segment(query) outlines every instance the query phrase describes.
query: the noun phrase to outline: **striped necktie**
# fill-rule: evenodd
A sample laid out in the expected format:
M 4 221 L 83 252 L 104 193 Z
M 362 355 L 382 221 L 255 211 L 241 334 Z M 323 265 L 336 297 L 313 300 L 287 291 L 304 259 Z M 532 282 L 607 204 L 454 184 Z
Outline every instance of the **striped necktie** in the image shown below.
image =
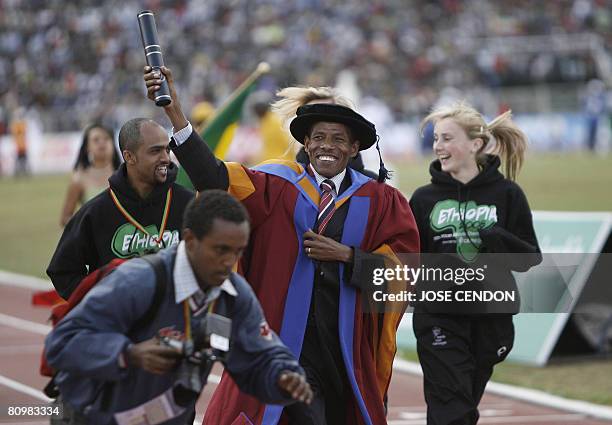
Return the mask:
M 333 196 L 333 191 L 335 188 L 334 182 L 326 178 L 320 185 L 322 192 L 318 211 L 317 222 L 315 227 L 318 234 L 322 234 L 332 217 L 335 211 L 335 204 Z

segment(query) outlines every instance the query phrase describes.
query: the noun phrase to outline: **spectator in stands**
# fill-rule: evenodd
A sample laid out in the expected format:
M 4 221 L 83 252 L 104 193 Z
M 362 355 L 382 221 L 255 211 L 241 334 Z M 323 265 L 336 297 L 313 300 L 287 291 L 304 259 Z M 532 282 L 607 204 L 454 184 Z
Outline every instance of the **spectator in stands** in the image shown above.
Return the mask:
M 27 129 L 28 127 L 27 122 L 23 108 L 19 108 L 15 111 L 13 120 L 11 124 L 11 132 L 15 146 L 16 152 L 14 175 L 16 177 L 28 176 L 30 173 L 28 159 Z
M 583 101 L 584 107 L 584 112 L 587 124 L 587 135 L 585 145 L 589 151 L 594 152 L 596 148 L 600 123 L 607 125 L 606 115 L 607 109 L 607 96 L 605 83 L 597 79 L 593 79 L 586 85 L 586 93 Z
M 283 127 L 281 121 L 276 113 L 270 110 L 271 95 L 263 91 L 253 93 L 253 110 L 258 120 L 258 127 L 261 140 L 261 147 L 260 154 L 254 164 L 260 163 L 270 159 L 292 159 L 293 153 L 290 149 L 289 141 L 290 137 L 288 133 Z
M 156 9 L 166 62 L 172 65 L 183 82 L 186 106 L 194 105 L 205 95 L 213 103 L 220 103 L 245 77 L 244 70 L 264 59 L 272 64 L 272 77 L 283 85 L 288 81 L 303 81 L 313 85 L 331 84 L 342 69 L 354 69 L 363 95 L 377 95 L 393 110 L 397 118 L 412 118 L 420 112 L 415 92 L 451 84 L 461 88 L 479 83 L 486 85 L 529 84 L 533 81 L 531 65 L 542 52 L 488 54 L 482 47 L 490 38 L 510 36 L 543 35 L 551 38 L 590 32 L 602 35 L 603 52 L 610 51 L 609 25 L 611 12 L 605 1 L 545 2 L 535 8 L 528 2 L 510 2 L 448 1 L 442 2 L 390 0 L 370 3 L 357 0 L 338 2 L 307 1 L 293 2 L 209 0 L 205 9 L 195 0 L 159 2 Z M 18 99 L 19 104 L 35 106 L 41 113 L 45 131 L 76 130 L 90 117 L 99 115 L 103 105 L 124 105 L 114 111 L 129 108 L 134 115 L 147 115 L 139 110 L 143 90 L 132 77 L 144 63 L 137 28 L 131 18 L 139 12 L 137 2 L 48 2 L 37 2 L 11 1 L 0 4 L 0 92 Z M 578 50 L 567 54 L 543 49 L 554 66 L 539 68 L 547 70 L 540 80 L 581 81 L 594 76 L 595 68 L 591 53 Z M 63 113 L 69 107 L 72 114 Z
M 198 133 L 202 132 L 210 119 L 215 113 L 215 109 L 210 103 L 206 101 L 202 101 L 197 103 L 191 110 L 191 117 L 195 129 Z

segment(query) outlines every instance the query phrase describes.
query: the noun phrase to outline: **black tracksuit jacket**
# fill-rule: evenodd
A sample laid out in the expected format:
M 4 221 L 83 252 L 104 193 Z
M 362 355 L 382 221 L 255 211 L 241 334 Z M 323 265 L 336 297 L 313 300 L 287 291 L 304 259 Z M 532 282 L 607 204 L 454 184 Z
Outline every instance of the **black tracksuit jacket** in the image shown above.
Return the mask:
M 508 303 L 486 302 L 413 302 L 416 311 L 456 314 L 517 313 L 520 305 L 516 283 L 510 271 L 525 271 L 542 260 L 532 221 L 531 211 L 524 193 L 516 183 L 507 179 L 499 172 L 500 160 L 498 156 L 488 155 L 485 165 L 479 174 L 466 184 L 457 181 L 448 173 L 442 171 L 439 159 L 430 164 L 431 183 L 416 190 L 409 203 L 418 224 L 423 262 L 426 266 L 447 268 L 470 267 L 477 268 L 487 264 L 484 282 L 475 282 L 458 285 L 454 282 L 422 281 L 416 285 L 417 300 L 424 289 L 448 289 L 452 291 L 469 291 L 475 289 L 498 289 L 516 291 L 516 301 Z
M 120 211 L 112 200 L 108 189 L 84 204 L 67 224 L 47 269 L 47 273 L 56 289 L 63 298 L 67 299 L 78 284 L 88 273 L 116 258 L 130 258 L 157 250 L 153 239 L 135 228 Z M 175 183 L 178 167 L 171 162 L 165 183 L 156 186 L 146 199 L 142 199 L 130 185 L 127 179 L 127 170 L 124 163 L 109 179 L 109 184 L 122 205 L 134 219 L 142 225 L 152 237 L 158 235 L 166 200 L 168 189 L 172 187 L 172 197 L 163 238 L 165 248 L 179 243 L 184 209 L 193 196 L 193 192 Z

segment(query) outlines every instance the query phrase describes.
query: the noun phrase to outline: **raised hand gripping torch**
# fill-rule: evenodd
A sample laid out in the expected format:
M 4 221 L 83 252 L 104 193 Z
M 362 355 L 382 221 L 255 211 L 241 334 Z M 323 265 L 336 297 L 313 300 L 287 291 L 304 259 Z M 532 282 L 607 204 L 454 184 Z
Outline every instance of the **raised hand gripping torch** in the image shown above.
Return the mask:
M 168 84 L 164 75 L 160 69 L 164 64 L 161 49 L 159 43 L 154 14 L 149 10 L 140 12 L 137 16 L 143 45 L 147 63 L 153 70 L 157 70 L 162 80 L 160 87 L 156 92 L 155 100 L 155 104 L 161 107 L 166 106 L 171 103 L 171 98 Z

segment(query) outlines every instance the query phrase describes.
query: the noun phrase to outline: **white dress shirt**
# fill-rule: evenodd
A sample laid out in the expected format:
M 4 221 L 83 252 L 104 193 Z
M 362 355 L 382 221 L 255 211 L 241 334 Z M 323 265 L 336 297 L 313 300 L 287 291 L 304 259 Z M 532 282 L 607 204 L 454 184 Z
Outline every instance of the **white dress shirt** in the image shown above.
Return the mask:
M 319 187 L 324 180 L 331 180 L 334 184 L 334 189 L 332 194 L 335 199 L 338 195 L 338 191 L 346 174 L 346 168 L 342 172 L 331 178 L 328 178 L 320 175 L 310 163 L 309 165 L 314 175 L 316 180 Z
M 219 296 L 222 290 L 234 297 L 238 295 L 237 291 L 229 279 L 227 279 L 219 286 L 212 286 L 205 292 L 200 288 L 186 252 L 185 242 L 181 241 L 178 245 L 173 275 L 175 290 L 175 300 L 177 304 L 189 299 L 190 306 L 197 316 L 208 304 Z

